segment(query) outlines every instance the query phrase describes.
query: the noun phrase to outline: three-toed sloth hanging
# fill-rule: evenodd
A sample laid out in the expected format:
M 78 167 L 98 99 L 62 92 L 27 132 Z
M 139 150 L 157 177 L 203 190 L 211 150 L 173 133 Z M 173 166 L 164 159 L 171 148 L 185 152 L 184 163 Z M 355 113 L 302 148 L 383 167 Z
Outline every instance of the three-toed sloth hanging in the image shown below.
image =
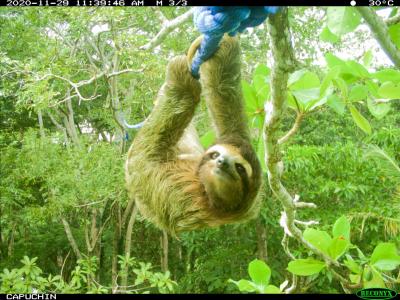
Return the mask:
M 195 79 L 190 72 L 189 62 L 193 56 L 199 44 L 199 39 L 192 46 L 187 56 L 177 56 L 168 64 L 166 79 L 158 94 L 156 104 L 145 124 L 135 138 L 129 150 L 126 163 L 126 180 L 129 196 L 134 198 L 142 215 L 160 228 L 175 236 L 178 232 L 242 221 L 249 219 L 258 213 L 260 200 L 257 196 L 261 183 L 261 169 L 259 161 L 251 145 L 250 136 L 244 111 L 241 88 L 241 75 L 240 48 L 237 38 L 225 36 L 218 50 L 210 59 L 203 63 L 200 69 L 200 81 Z M 196 130 L 191 122 L 200 97 L 202 91 L 216 131 L 217 143 L 205 150 L 201 146 Z

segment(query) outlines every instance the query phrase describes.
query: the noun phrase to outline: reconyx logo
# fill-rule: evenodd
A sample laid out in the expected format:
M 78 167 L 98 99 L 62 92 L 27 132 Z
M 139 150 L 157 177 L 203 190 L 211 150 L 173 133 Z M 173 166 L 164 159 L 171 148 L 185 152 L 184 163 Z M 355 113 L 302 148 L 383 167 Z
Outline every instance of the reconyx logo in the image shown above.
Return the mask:
M 366 299 L 391 299 L 397 296 L 397 292 L 389 289 L 383 288 L 366 288 L 368 289 L 363 289 L 358 291 L 356 294 L 359 298 Z

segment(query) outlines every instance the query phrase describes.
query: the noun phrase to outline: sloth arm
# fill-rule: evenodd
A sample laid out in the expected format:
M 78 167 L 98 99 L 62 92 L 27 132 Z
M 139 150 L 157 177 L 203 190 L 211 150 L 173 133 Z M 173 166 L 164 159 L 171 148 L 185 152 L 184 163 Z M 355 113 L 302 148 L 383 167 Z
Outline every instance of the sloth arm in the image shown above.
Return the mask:
M 156 104 L 144 126 L 139 132 L 133 145 L 131 153 L 140 151 L 144 159 L 163 162 L 176 159 L 177 151 L 177 145 L 193 117 L 195 108 L 199 101 L 201 89 L 200 84 L 197 80 L 193 78 L 189 71 L 187 60 L 185 56 L 178 56 L 171 60 L 167 68 L 166 79 L 157 96 Z
M 241 88 L 241 75 L 240 48 L 237 38 L 225 36 L 221 43 L 217 52 L 208 60 L 203 65 L 200 70 L 200 76 L 208 109 L 213 120 L 214 125 L 216 129 L 217 137 L 219 143 L 228 143 L 239 144 L 243 142 L 250 142 L 249 132 L 247 126 L 247 119 L 244 112 L 243 99 Z

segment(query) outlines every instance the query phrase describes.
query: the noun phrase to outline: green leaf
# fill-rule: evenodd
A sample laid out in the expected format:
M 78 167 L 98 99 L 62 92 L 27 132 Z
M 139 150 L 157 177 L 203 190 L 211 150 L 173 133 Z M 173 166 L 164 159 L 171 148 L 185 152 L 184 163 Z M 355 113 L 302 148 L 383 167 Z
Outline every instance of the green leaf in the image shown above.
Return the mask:
M 323 96 L 328 89 L 331 84 L 333 79 L 337 78 L 340 73 L 340 67 L 338 66 L 334 66 L 334 67 L 330 69 L 324 78 L 321 84 L 320 89 L 320 96 Z
M 392 82 L 384 82 L 380 87 L 378 90 L 378 95 L 379 93 L 380 97 L 387 99 L 400 99 L 400 86 L 395 84 Z
M 279 288 L 273 285 L 269 285 L 264 289 L 263 293 L 268 294 L 281 294 L 281 292 Z
M 347 99 L 348 95 L 348 87 L 345 81 L 341 78 L 337 78 L 333 79 L 333 81 L 334 85 L 341 91 L 341 94 L 344 99 Z
M 331 32 L 336 35 L 340 36 L 349 32 L 353 31 L 360 23 L 361 17 L 355 8 L 351 7 L 328 7 L 327 12 L 327 25 Z
M 342 236 L 338 236 L 338 237 L 333 238 L 331 243 L 328 248 L 328 251 L 329 255 L 332 259 L 337 260 L 347 251 L 350 244 L 348 239 L 346 239 Z
M 208 131 L 200 138 L 200 141 L 201 143 L 204 148 L 207 148 L 213 144 L 215 140 L 215 132 L 212 130 Z
M 301 276 L 308 276 L 313 275 L 318 273 L 325 267 L 325 263 L 321 261 L 310 258 L 306 258 L 308 259 L 299 259 L 289 262 L 287 270 L 293 274 Z
M 351 74 L 361 78 L 369 78 L 370 76 L 370 74 L 366 68 L 362 65 L 356 62 L 351 60 L 346 62 L 347 68 L 348 66 L 347 70 L 351 70 Z
M 369 272 L 371 277 L 369 280 L 365 280 L 365 275 L 368 274 L 368 271 L 364 271 L 364 277 L 363 288 L 385 288 L 386 286 L 382 277 L 378 271 L 375 268 L 371 267 Z M 368 267 L 367 265 L 366 268 Z
M 318 77 L 315 73 L 305 70 L 300 70 L 295 72 L 290 75 L 288 81 L 288 85 L 292 91 L 297 90 L 304 90 L 314 88 L 316 88 L 320 86 L 320 81 Z
M 378 119 L 382 119 L 390 110 L 391 108 L 390 103 L 375 102 L 377 101 L 370 99 L 368 99 L 367 102 L 367 106 L 369 110 L 369 111 L 374 117 Z
M 356 263 L 350 255 L 346 254 L 346 260 L 345 258 L 344 263 L 348 268 L 349 270 L 356 274 L 361 274 L 362 270 L 359 264 Z
M 322 252 L 328 255 L 328 248 L 332 240 L 332 239 L 329 234 L 325 231 L 323 231 L 311 228 L 307 228 L 304 232 L 303 235 L 305 239 L 306 240 Z
M 292 93 L 300 103 L 304 105 L 304 106 L 309 102 L 313 100 L 319 99 L 320 95 L 320 89 L 318 88 L 312 88 L 310 89 L 298 90 L 292 91 Z
M 370 260 L 371 265 L 381 270 L 388 271 L 390 271 L 396 269 L 400 264 L 400 257 L 397 253 L 397 250 L 395 244 L 391 243 L 381 243 L 377 245 L 372 254 Z
M 322 31 L 320 35 L 320 39 L 325 42 L 329 42 L 333 44 L 338 42 L 339 40 L 340 42 L 340 37 L 339 37 L 331 32 L 328 27 L 325 27 Z
M 344 61 L 336 56 L 329 52 L 325 54 L 325 59 L 329 68 L 331 69 L 335 67 L 339 67 L 345 65 L 345 61 Z
M 352 105 L 350 105 L 349 108 L 354 121 L 358 127 L 362 129 L 365 133 L 370 134 L 371 134 L 371 127 L 367 119 L 365 119 L 357 109 Z
M 365 83 L 367 87 L 369 94 L 376 98 L 379 98 L 378 90 L 379 88 L 378 84 L 371 80 L 366 80 Z
M 259 75 L 258 75 L 254 77 L 253 83 L 256 93 L 258 100 L 257 104 L 258 103 L 263 103 L 269 98 L 270 90 L 270 86 L 267 80 L 266 81 L 266 77 Z
M 400 48 L 400 22 L 389 27 L 388 31 L 389 33 L 389 35 L 392 40 L 396 45 L 399 50 Z
M 290 91 L 288 91 L 287 94 L 288 106 L 294 110 L 297 111 L 304 111 L 304 107 L 301 103 L 297 102 L 296 101 L 294 97 Z
M 350 241 L 350 223 L 346 217 L 344 216 L 342 216 L 336 220 L 334 224 L 332 229 L 332 233 L 334 238 L 339 237 L 343 237 L 347 240 Z
M 268 285 L 270 279 L 271 273 L 271 271 L 269 267 L 263 261 L 256 259 L 249 263 L 248 272 L 252 281 L 256 283 L 258 285 Z
M 238 287 L 240 291 L 244 292 L 254 292 L 256 289 L 253 283 L 247 280 L 243 279 L 242 279 L 238 281 L 230 280 L 228 281 L 232 283 L 233 283 Z
M 400 82 L 400 71 L 393 69 L 386 69 L 373 73 L 372 76 L 373 77 L 377 79 L 383 83 L 386 81 L 391 81 L 397 83 L 395 82 Z
M 249 113 L 255 113 L 259 107 L 259 106 L 255 90 L 254 89 L 249 83 L 243 80 L 242 81 L 242 88 L 243 94 L 245 101 L 246 107 L 246 111 Z
M 359 84 L 355 84 L 351 89 L 349 95 L 349 100 L 352 102 L 363 100 L 364 100 L 367 98 L 368 94 L 368 89 L 366 86 Z
M 260 76 L 269 77 L 270 73 L 270 69 L 265 65 L 263 64 L 259 64 L 255 69 L 253 73 L 253 79 L 256 76 Z
M 345 111 L 345 104 L 342 98 L 338 97 L 337 95 L 333 94 L 328 97 L 327 105 L 331 107 L 334 110 L 340 115 L 343 115 Z
M 371 64 L 373 57 L 372 52 L 373 51 L 369 50 L 365 52 L 362 59 L 363 61 L 364 66 L 369 67 Z

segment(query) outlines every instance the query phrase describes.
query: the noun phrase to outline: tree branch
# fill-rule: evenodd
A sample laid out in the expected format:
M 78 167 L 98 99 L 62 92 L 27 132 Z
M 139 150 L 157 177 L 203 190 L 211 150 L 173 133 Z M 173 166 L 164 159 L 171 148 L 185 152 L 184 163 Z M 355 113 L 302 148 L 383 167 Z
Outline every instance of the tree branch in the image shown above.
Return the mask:
M 67 236 L 68 241 L 69 241 L 72 248 L 75 254 L 78 259 L 81 259 L 82 257 L 81 253 L 74 238 L 69 224 L 66 219 L 62 217 L 61 220 L 64 226 L 65 231 Z
M 398 11 L 396 15 L 392 17 L 385 20 L 386 25 L 389 26 L 399 23 L 400 23 L 400 11 Z
M 189 19 L 193 14 L 193 8 L 183 14 L 172 20 L 169 20 L 165 19 L 162 26 L 161 30 L 157 33 L 155 37 L 149 41 L 146 45 L 145 45 L 139 48 L 142 50 L 150 50 L 162 43 L 162 42 L 166 37 L 166 36 L 178 27 Z
M 284 143 L 297 132 L 304 117 L 304 114 L 301 112 L 297 112 L 297 115 L 294 123 L 292 128 L 281 138 L 278 140 L 278 144 L 282 144 Z
M 265 159 L 268 171 L 268 176 L 269 184 L 273 193 L 281 202 L 284 209 L 280 222 L 287 235 L 294 237 L 309 249 L 324 260 L 328 268 L 332 269 L 332 266 L 340 266 L 338 262 L 333 260 L 306 240 L 305 240 L 301 231 L 295 224 L 296 204 L 299 198 L 297 195 L 294 199 L 282 184 L 279 164 L 281 161 L 281 154 L 278 141 L 278 129 L 286 108 L 287 100 L 287 88 L 288 74 L 293 71 L 296 64 L 294 57 L 293 49 L 290 42 L 290 34 L 289 30 L 287 8 L 282 8 L 280 12 L 269 17 L 268 21 L 269 25 L 268 28 L 271 41 L 271 46 L 274 63 L 271 74 L 272 100 L 265 103 L 265 108 L 266 114 L 263 131 L 264 137 L 265 155 Z M 339 281 L 347 283 L 347 280 L 335 272 L 333 274 Z
M 388 28 L 385 22 L 374 12 L 372 8 L 368 7 L 358 6 L 357 9 L 362 16 L 382 48 L 387 55 L 397 68 L 400 68 L 400 49 L 397 49 L 396 45 L 392 41 L 390 37 L 388 32 Z

